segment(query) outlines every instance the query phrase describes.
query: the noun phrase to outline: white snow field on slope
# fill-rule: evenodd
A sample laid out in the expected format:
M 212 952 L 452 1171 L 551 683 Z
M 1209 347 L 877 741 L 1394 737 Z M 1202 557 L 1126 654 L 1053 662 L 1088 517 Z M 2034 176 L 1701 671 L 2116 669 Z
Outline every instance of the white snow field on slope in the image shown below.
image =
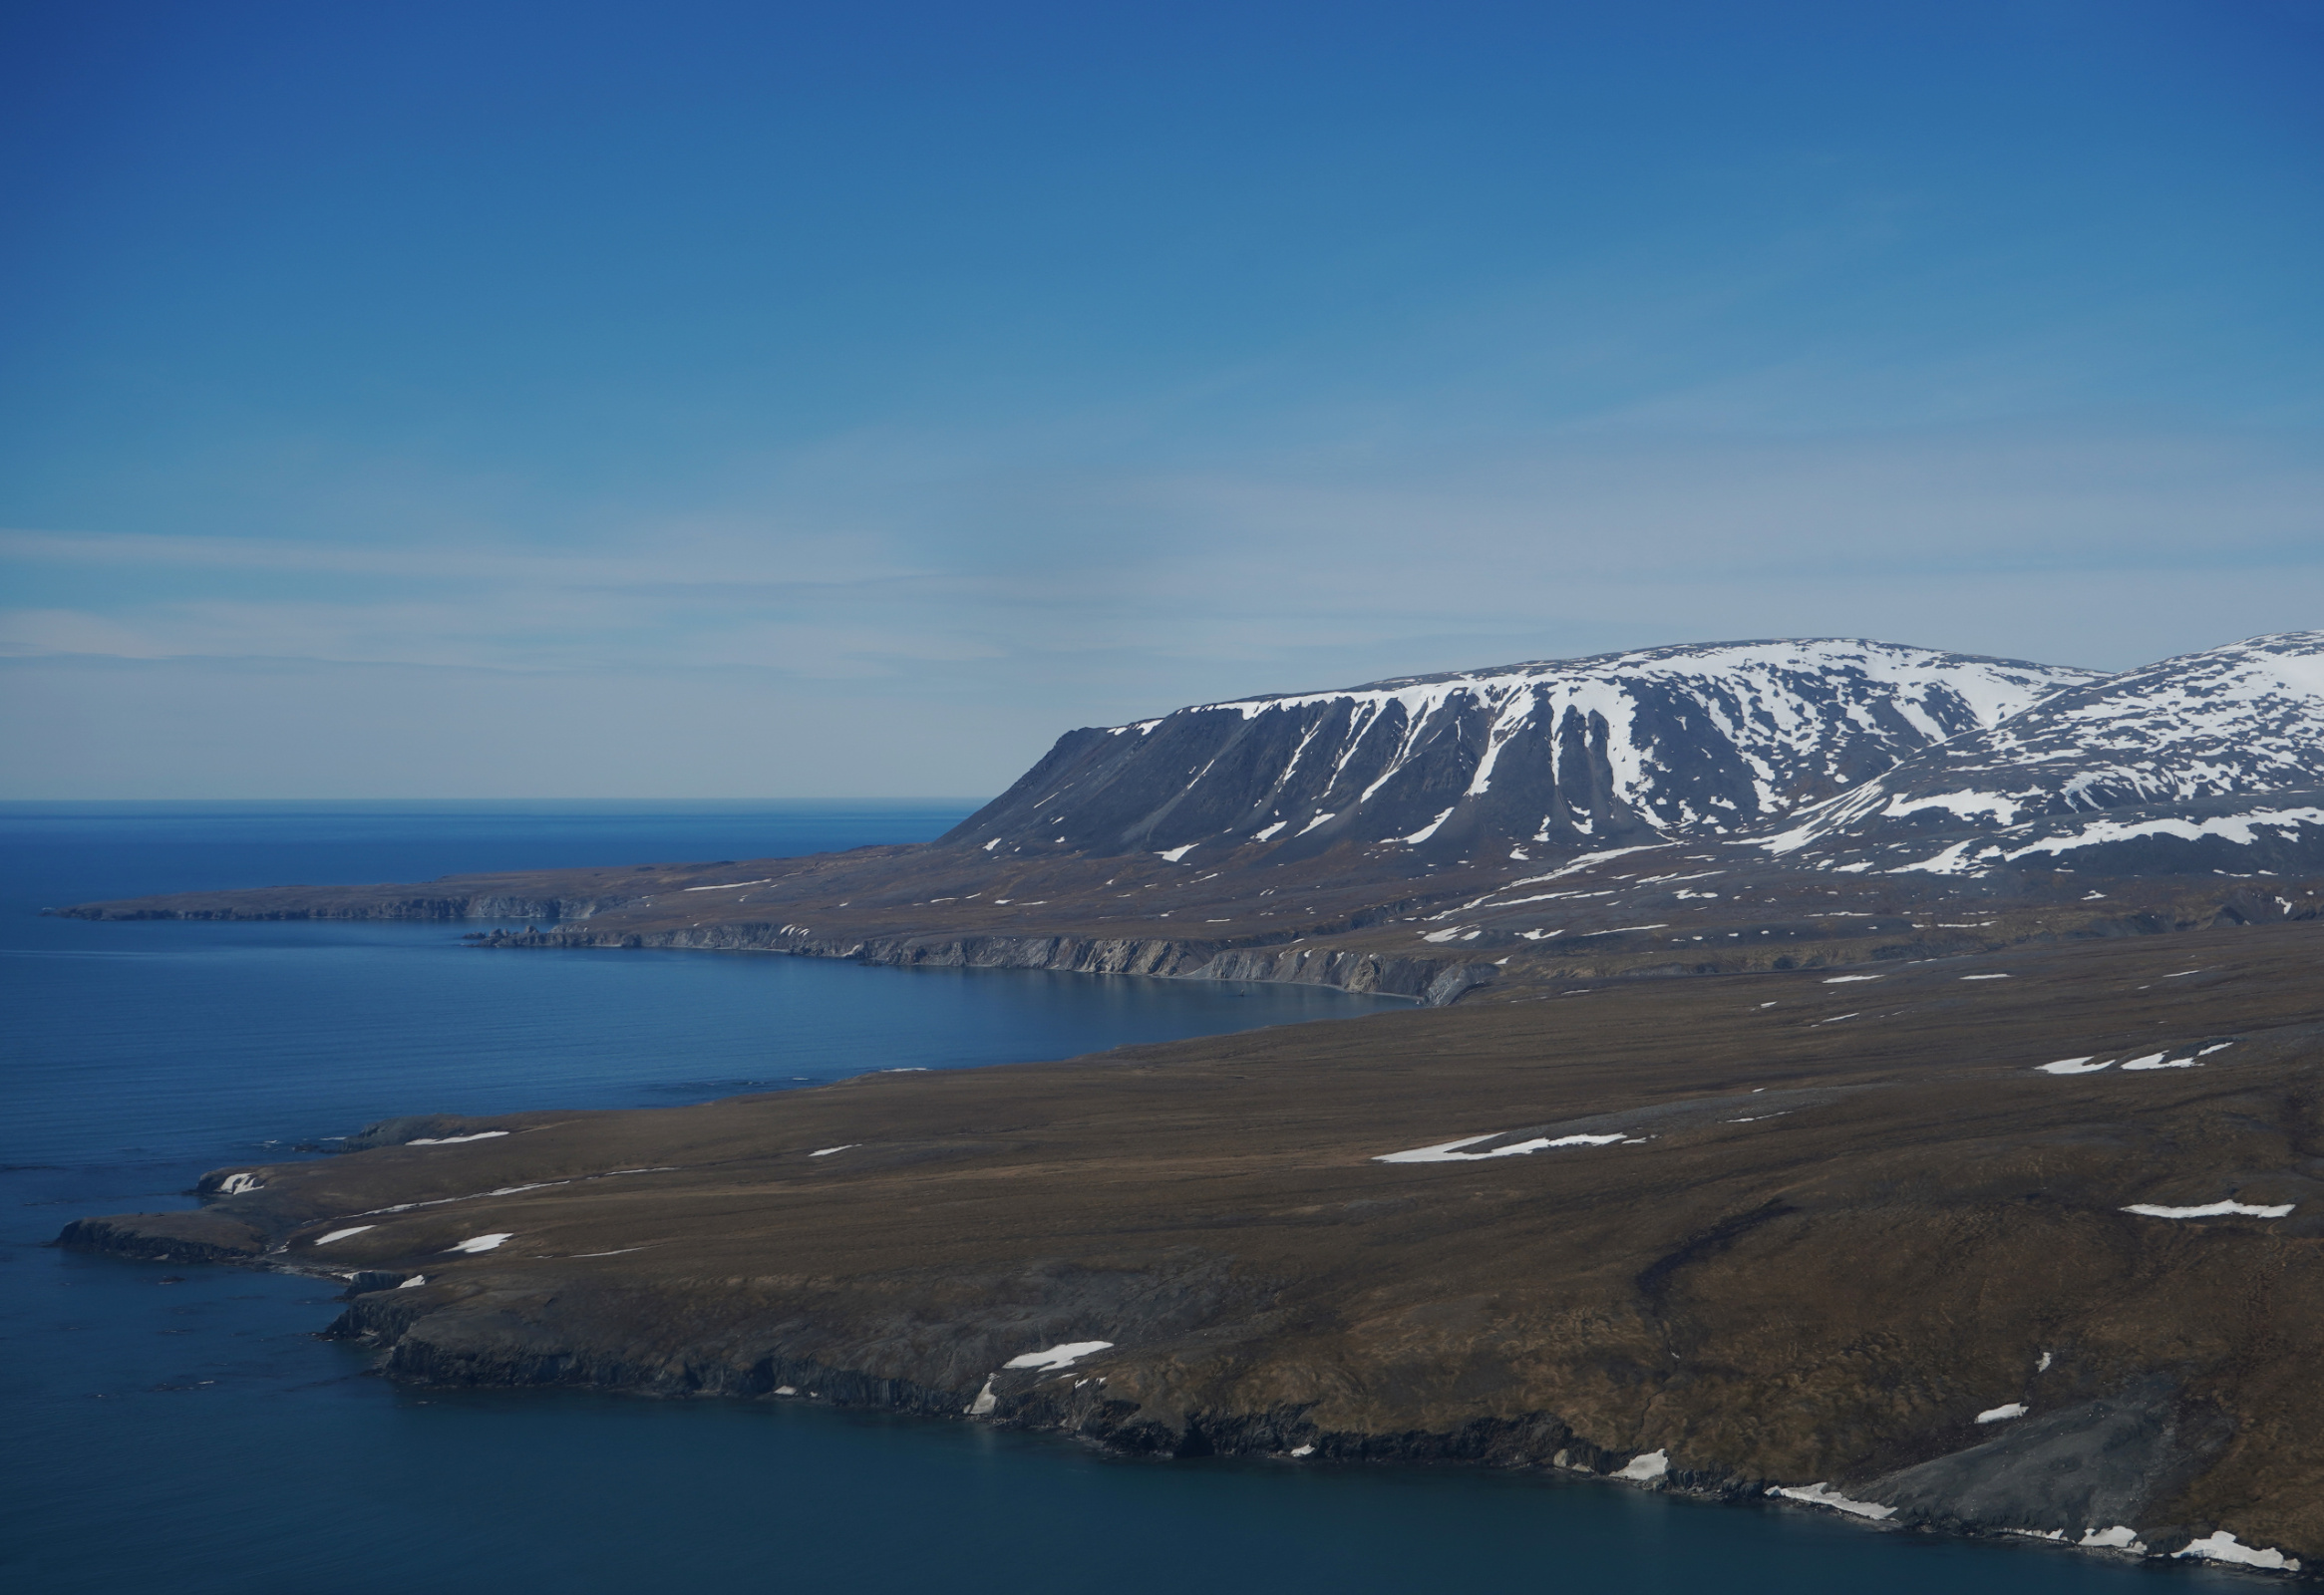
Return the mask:
M 1751 768 L 1761 813 L 1784 808 L 1785 791 L 1807 776 L 1838 775 L 1840 744 L 1868 734 L 1907 748 L 1943 741 L 1963 730 L 1992 726 L 2063 688 L 2096 678 L 2097 673 L 1965 656 L 1861 640 L 1812 639 L 1653 649 L 1580 660 L 1539 662 L 1441 677 L 1400 679 L 1338 692 L 1260 697 L 1191 707 L 1180 714 L 1233 710 L 1246 721 L 1345 705 L 1352 711 L 1348 729 L 1333 748 L 1299 747 L 1282 773 L 1287 777 L 1302 758 L 1329 757 L 1342 770 L 1369 736 L 1393 735 L 1396 753 L 1354 796 L 1360 805 L 1393 781 L 1427 743 L 1427 729 L 1454 711 L 1474 707 L 1490 715 L 1488 738 L 1462 796 L 1489 793 L 1504 750 L 1518 731 L 1602 717 L 1617 798 L 1660 828 L 1726 827 L 1739 816 L 1657 780 L 1670 764 L 1659 746 L 1667 734 L 1642 722 L 1643 688 L 1673 692 Z M 1117 729 L 1149 735 L 1162 720 Z M 1678 731 L 1700 733 L 1682 708 Z
M 2060 692 L 1994 725 L 1909 757 L 1864 787 L 1801 809 L 1796 825 L 1759 843 L 1776 856 L 1822 852 L 1826 868 L 1847 848 L 1881 844 L 1880 869 L 1973 875 L 2022 858 L 2053 862 L 2068 851 L 2105 844 L 2167 840 L 2247 846 L 2324 832 L 2324 805 L 2266 800 L 2273 795 L 2324 790 L 2324 630 L 2269 635 L 2172 659 Z M 2154 813 L 2176 804 L 2183 813 Z
M 1002 1365 L 1004 1369 L 1013 1370 L 1025 1369 L 1047 1371 L 1063 1369 L 1083 1358 L 1113 1347 L 1115 1343 L 1108 1341 L 1086 1341 L 1056 1345 L 1044 1350 L 1017 1356 Z
M 983 847 L 1068 845 L 1182 853 L 1187 846 L 1291 845 L 1321 827 L 1321 839 L 1460 846 L 1479 828 L 1518 844 L 1731 833 L 1865 781 L 1920 748 L 1996 724 L 2057 691 L 2098 679 L 2098 673 L 1846 638 L 1687 645 L 1388 681 L 1332 692 L 1272 695 L 1196 705 L 1154 720 L 1069 735 L 1043 764 L 947 839 Z

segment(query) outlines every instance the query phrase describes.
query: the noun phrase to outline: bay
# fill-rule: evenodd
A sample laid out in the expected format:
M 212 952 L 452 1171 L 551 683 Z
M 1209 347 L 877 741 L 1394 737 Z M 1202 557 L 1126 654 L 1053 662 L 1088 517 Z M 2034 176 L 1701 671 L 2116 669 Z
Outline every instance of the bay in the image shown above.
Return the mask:
M 1726 1507 L 1524 1472 L 1116 1458 L 1059 1437 L 787 1404 L 673 1403 L 555 1393 L 415 1393 L 369 1378 L 362 1353 L 314 1338 L 339 1305 L 319 1281 L 79 1257 L 42 1244 L 78 1214 L 178 1206 L 196 1175 L 399 1113 L 659 1105 L 810 1084 L 883 1068 L 961 1068 L 1369 1012 L 1378 1001 L 1311 989 L 1007 972 L 897 971 L 766 956 L 644 952 L 483 953 L 445 924 L 94 924 L 37 916 L 40 906 L 107 896 L 248 884 L 409 879 L 473 870 L 764 856 L 934 836 L 973 803 L 0 804 L 0 1581 L 22 1591 L 953 1591 L 1410 1589 L 1452 1581 L 1538 1590 L 1769 1591 L 2128 1591 L 2158 1575 L 2066 1553 L 1880 1532 L 1793 1510 Z M 2206 1586 L 2234 1575 L 2173 1570 Z

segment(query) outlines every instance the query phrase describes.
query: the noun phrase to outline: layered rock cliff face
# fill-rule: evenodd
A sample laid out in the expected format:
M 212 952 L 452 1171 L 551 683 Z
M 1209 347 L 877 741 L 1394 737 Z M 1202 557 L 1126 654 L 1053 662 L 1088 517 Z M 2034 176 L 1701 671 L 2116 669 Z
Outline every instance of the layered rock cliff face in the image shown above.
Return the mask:
M 945 843 L 1014 852 L 1062 849 L 1103 856 L 1135 851 L 1219 856 L 1256 841 L 1291 859 L 1347 842 L 1396 840 L 1446 859 L 1488 847 L 1547 854 L 1633 842 L 1737 833 L 1877 776 L 1911 753 L 1994 724 L 2096 673 L 1852 640 L 1816 639 L 1675 647 L 1383 682 L 1344 691 L 1263 697 L 1184 709 L 1156 721 L 1070 733 L 1008 793 L 943 838 Z
M 1031 936 L 942 936 L 821 937 L 804 928 L 758 924 L 698 926 L 647 933 L 574 926 L 485 933 L 475 939 L 495 948 L 654 947 L 714 951 L 760 951 L 850 960 L 891 967 L 1015 969 L 1321 985 L 1357 993 L 1411 998 L 1438 1007 L 1494 978 L 1495 966 L 1446 957 L 1385 955 L 1345 948 L 1223 947 L 1214 942 L 1151 937 Z

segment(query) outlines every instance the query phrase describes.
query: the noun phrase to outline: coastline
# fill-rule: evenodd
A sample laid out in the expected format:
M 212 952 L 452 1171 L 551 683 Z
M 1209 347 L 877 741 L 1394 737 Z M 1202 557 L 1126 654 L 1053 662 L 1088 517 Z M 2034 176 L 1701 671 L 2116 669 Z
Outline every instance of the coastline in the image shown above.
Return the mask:
M 601 933 L 585 926 L 483 933 L 469 938 L 485 948 L 645 948 L 776 953 L 904 968 L 1022 969 L 1097 975 L 1138 975 L 1158 978 L 1315 985 L 1357 994 L 1408 999 L 1429 1007 L 1445 1006 L 1499 974 L 1496 965 L 1395 956 L 1337 948 L 1316 956 L 1283 949 L 1149 937 L 1100 938 L 1066 935 L 933 937 L 901 935 L 859 939 L 820 937 L 788 927 L 748 924 L 665 931 Z
M 2257 876 L 2122 878 L 2038 869 L 1989 880 L 1829 874 L 1662 841 L 1583 855 L 1513 879 L 1510 863 L 1415 864 L 1383 850 L 1344 849 L 1285 864 L 1257 855 L 1200 873 L 1154 855 L 1017 862 L 931 845 L 872 847 L 788 858 L 453 877 L 417 885 L 283 886 L 94 902 L 42 910 L 49 915 L 108 922 L 369 920 L 498 923 L 464 938 L 487 950 L 655 949 L 778 953 L 901 967 L 1003 968 L 1315 985 L 1445 1007 L 1482 987 L 1521 990 L 1590 981 L 1889 966 L 2074 941 L 2131 941 L 2212 928 L 2316 920 L 2324 911 L 2324 881 Z
M 2225 1144 L 2155 1145 L 2301 1084 L 2312 1016 L 2268 969 L 2310 967 L 2311 929 L 2204 937 L 2204 962 L 2238 961 L 2225 985 L 2173 990 L 2167 1013 L 2208 1035 L 2205 1002 L 2244 1016 L 2237 1048 L 2196 1070 L 2081 1081 L 1956 1067 L 1964 1046 L 2105 1023 L 2138 966 L 2185 961 L 2188 947 L 2054 949 L 2012 960 L 2010 984 L 1960 987 L 1961 967 L 1897 969 L 1890 993 L 1940 1010 L 1868 1060 L 1796 1015 L 1749 1035 L 1742 986 L 1786 1007 L 1849 994 L 1807 972 L 1577 994 L 1552 1027 L 1567 1049 L 1622 1057 L 1548 1065 L 1504 1002 L 1170 1047 L 945 1079 L 888 1076 L 693 1110 L 511 1116 L 321 1163 L 217 1171 L 260 1181 L 203 1209 L 77 1236 L 100 1250 L 175 1247 L 309 1273 L 428 1274 L 428 1285 L 358 1293 L 334 1330 L 377 1346 L 388 1377 L 435 1385 L 543 1386 L 776 1399 L 784 1387 L 844 1403 L 959 1417 L 989 1391 L 987 1417 L 1135 1449 L 1540 1466 L 1608 1476 L 1664 1458 L 1653 1486 L 1734 1497 L 1775 1484 L 1861 1504 L 1922 1489 L 1884 1522 L 1997 1535 L 2052 1534 L 2025 1498 L 1998 1513 L 1920 1469 L 1995 1443 L 1969 1420 L 2006 1377 L 2035 1410 L 2016 1436 L 2070 1441 L 2058 1422 L 2100 1406 L 2163 1447 L 2147 1489 L 2174 1518 L 2125 1520 L 2158 1556 L 2214 1535 L 2313 1557 L 2296 1524 L 2313 1458 L 2273 1451 L 2274 1485 L 2251 1496 L 2253 1417 L 2205 1438 L 2203 1411 L 2241 1413 L 2230 1376 L 2196 1370 L 2143 1405 L 2124 1396 L 2155 1375 L 2121 1325 L 2062 1322 L 2088 1278 L 2004 1284 L 1977 1334 L 1882 1353 L 1916 1393 L 1901 1413 L 1846 1353 L 1808 1380 L 1827 1411 L 1752 1442 L 1782 1365 L 1744 1354 L 1771 1270 L 1830 1315 L 1889 1250 L 1997 1210 L 2035 1233 L 1984 1239 L 2014 1258 L 2110 1252 L 2121 1304 L 2162 1293 L 2200 1301 L 2259 1260 L 2311 1249 L 2306 1221 L 2229 1220 L 2199 1230 L 2100 1216 L 2134 1173 L 2145 1188 L 2216 1178 Z M 1634 1146 L 1385 1167 L 1380 1153 L 1516 1118 L 1528 1103 L 1557 1130 L 1640 1113 Z M 1781 1091 L 1825 1094 L 1776 1115 L 1796 1148 L 1765 1147 L 1686 1105 Z M 1954 1187 L 1900 1202 L 1867 1230 L 1860 1180 L 1891 1187 L 1907 1168 Z M 1012 1357 L 1091 1340 L 1113 1345 L 1069 1370 L 1005 1370 Z M 2028 1154 L 2053 1168 L 2032 1208 L 1991 1181 Z M 444 1253 L 471 1232 L 514 1234 L 555 1254 Z M 1574 1356 L 1556 1325 L 1578 1312 L 1622 1367 Z M 720 1231 L 738 1201 L 791 1216 L 748 1237 Z M 1946 1124 L 1948 1159 L 1919 1158 L 1895 1126 Z M 399 1215 L 316 1251 L 313 1238 L 399 1206 Z M 2128 1159 L 2057 1150 L 2096 1136 L 2134 1147 Z M 855 1225 L 820 1241 L 772 1240 L 804 1223 Z M 1726 1371 L 1676 1376 L 1653 1357 L 1696 1365 L 1715 1347 Z M 1087 1090 L 1104 1080 L 1107 1098 L 1144 1098 L 1108 1118 Z M 1511 1257 L 1562 1283 L 1505 1280 Z M 2076 1343 L 2028 1373 L 2042 1337 Z M 2218 1335 L 2192 1314 L 2162 1337 Z M 990 1217 L 925 1215 L 995 1201 Z

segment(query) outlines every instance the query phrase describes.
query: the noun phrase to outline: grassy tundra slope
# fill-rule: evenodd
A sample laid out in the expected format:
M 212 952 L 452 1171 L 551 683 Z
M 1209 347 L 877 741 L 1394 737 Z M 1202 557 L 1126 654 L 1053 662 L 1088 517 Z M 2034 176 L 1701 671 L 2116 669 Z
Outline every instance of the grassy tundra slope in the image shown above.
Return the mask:
M 872 1074 L 835 1086 L 664 1111 L 535 1114 L 405 1127 L 429 1141 L 209 1176 L 203 1212 L 80 1220 L 66 1242 L 135 1256 L 233 1259 L 349 1275 L 355 1294 L 338 1330 L 376 1343 L 390 1378 L 850 1401 L 1051 1426 L 1132 1447 L 1544 1463 L 1711 1491 L 1799 1488 L 1883 1520 L 2313 1562 L 2324 1548 L 2324 925 L 2303 921 L 1873 967 L 1568 986 L 1511 980 L 1451 1007 L 960 1074 Z

